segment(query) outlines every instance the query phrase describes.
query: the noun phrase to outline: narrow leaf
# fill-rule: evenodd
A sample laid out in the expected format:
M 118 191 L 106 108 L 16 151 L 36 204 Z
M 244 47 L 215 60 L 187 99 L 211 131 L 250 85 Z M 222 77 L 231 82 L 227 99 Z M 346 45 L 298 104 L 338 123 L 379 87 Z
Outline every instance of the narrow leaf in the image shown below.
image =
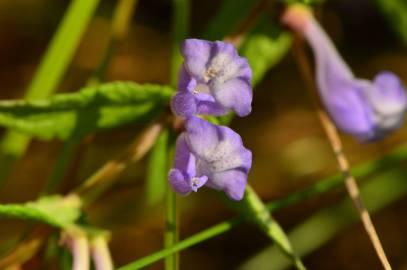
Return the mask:
M 45 98 L 52 94 L 58 87 L 71 61 L 83 35 L 99 3 L 99 0 L 72 0 L 69 5 L 51 41 L 44 54 L 31 82 L 28 87 L 24 98 L 31 99 Z M 30 141 L 30 137 L 20 133 L 7 131 L 0 142 L 0 182 L 2 182 L 8 174 L 17 158 L 23 154 Z
M 271 215 L 267 207 L 258 196 L 256 192 L 248 185 L 246 189 L 245 195 L 242 201 L 236 203 L 236 209 L 242 213 L 245 216 L 257 224 L 259 228 L 263 230 L 270 239 L 273 240 L 280 250 L 284 252 L 291 260 L 297 269 L 305 269 L 305 267 L 302 263 L 299 257 L 295 254 L 293 249 L 284 231 L 274 218 Z
M 56 95 L 47 99 L 27 101 L 18 100 L 16 101 L 0 101 L 0 125 L 33 136 L 46 140 L 56 137 L 63 139 L 74 137 L 78 137 L 101 130 L 116 127 L 133 122 L 138 119 L 150 116 L 159 109 L 164 107 L 168 102 L 172 91 L 170 87 L 155 85 L 140 85 L 128 82 L 115 82 L 92 87 L 85 88 L 78 93 L 64 94 Z
M 380 10 L 402 40 L 407 45 L 407 2 L 403 0 L 375 0 Z

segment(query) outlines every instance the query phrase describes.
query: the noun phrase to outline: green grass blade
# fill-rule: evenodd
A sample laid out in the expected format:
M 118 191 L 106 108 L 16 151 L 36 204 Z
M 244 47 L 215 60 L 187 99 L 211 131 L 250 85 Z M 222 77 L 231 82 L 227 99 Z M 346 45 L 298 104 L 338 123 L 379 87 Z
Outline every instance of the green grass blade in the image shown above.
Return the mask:
M 111 22 L 111 30 L 109 42 L 105 49 L 98 66 L 94 71 L 92 76 L 88 80 L 87 86 L 97 85 L 104 81 L 106 73 L 111 61 L 117 44 L 120 39 L 124 38 L 131 23 L 131 19 L 137 4 L 137 0 L 119 0 L 116 5 Z M 45 194 L 53 191 L 64 176 L 68 167 L 80 144 L 80 139 L 68 139 L 64 144 L 62 149 L 57 158 L 56 164 L 43 190 Z
M 72 0 L 53 38 L 50 43 L 40 64 L 26 92 L 25 99 L 31 99 L 44 98 L 50 95 L 58 86 L 70 62 L 84 32 L 100 0 Z M 24 135 L 11 131 L 6 133 L 2 139 L 0 146 L 0 183 L 7 176 L 15 159 L 23 154 L 29 142 L 30 138 Z
M 100 0 L 72 0 L 64 17 L 42 60 L 27 91 L 25 98 L 28 99 L 32 99 L 45 98 L 54 92 L 58 86 L 66 70 L 69 65 L 84 32 Z
M 140 269 L 151 264 L 160 260 L 172 254 L 188 248 L 209 239 L 222 234 L 230 230 L 240 224 L 241 220 L 234 219 L 230 221 L 221 223 L 196 234 L 168 248 L 163 249 L 159 251 L 148 256 L 142 258 L 136 261 L 121 267 L 117 270 L 133 270 Z
M 271 215 L 265 204 L 262 201 L 254 190 L 248 185 L 245 192 L 245 195 L 242 201 L 234 203 L 235 209 L 241 213 L 250 220 L 257 224 L 262 231 L 269 237 L 288 258 L 292 260 L 297 269 L 302 270 L 306 268 L 301 261 L 301 259 L 296 255 L 290 242 L 283 229 L 278 223 Z

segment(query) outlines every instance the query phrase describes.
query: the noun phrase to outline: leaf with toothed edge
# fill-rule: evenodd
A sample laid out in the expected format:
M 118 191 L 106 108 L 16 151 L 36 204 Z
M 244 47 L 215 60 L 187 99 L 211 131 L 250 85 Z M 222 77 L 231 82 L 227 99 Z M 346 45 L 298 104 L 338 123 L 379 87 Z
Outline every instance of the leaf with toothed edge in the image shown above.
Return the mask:
M 32 100 L 10 100 L 0 101 L 0 125 L 44 140 L 52 139 L 56 137 L 63 140 L 74 137 L 80 137 L 101 130 L 112 128 L 131 123 L 137 120 L 146 119 L 155 115 L 168 104 L 173 91 L 171 87 L 167 86 L 147 84 L 143 85 L 129 82 L 114 82 L 92 87 L 84 88 L 78 92 L 66 94 L 60 94 L 46 99 Z
M 56 194 L 55 196 L 43 197 L 36 201 L 24 203 L 25 204 L 0 204 L 0 217 L 5 217 L 39 221 L 57 227 L 65 228 L 73 224 L 81 216 L 80 205 L 80 199 L 74 196 L 65 198 Z

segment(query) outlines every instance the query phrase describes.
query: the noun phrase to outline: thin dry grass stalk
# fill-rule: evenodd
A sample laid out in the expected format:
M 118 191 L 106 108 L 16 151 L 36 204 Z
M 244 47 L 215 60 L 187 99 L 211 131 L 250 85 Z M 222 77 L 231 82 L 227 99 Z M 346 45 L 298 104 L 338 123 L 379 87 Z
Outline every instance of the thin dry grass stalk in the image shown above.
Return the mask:
M 313 74 L 310 64 L 304 51 L 304 47 L 297 36 L 294 46 L 295 57 L 309 93 L 312 98 L 319 119 L 333 151 L 334 153 L 340 170 L 343 175 L 346 189 L 357 211 L 365 229 L 380 261 L 384 269 L 388 270 L 392 269 L 370 216 L 360 197 L 360 192 L 356 181 L 350 172 L 350 164 L 343 150 L 342 143 L 337 130 L 321 104 L 318 96 Z

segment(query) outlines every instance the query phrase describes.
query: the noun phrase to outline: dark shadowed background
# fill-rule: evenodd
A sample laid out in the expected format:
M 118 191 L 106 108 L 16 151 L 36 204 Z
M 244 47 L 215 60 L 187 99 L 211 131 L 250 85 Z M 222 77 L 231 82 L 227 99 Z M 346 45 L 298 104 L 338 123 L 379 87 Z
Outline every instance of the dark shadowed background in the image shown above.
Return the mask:
M 265 201 L 276 199 L 336 172 L 336 163 L 317 119 L 292 53 L 288 52 L 282 61 L 270 70 L 255 90 L 252 113 L 249 117 L 233 120 L 232 127 L 241 134 L 247 147 L 252 150 L 254 159 L 249 181 Z M 357 76 L 370 79 L 379 71 L 385 69 L 395 72 L 407 83 L 407 57 L 406 48 L 375 5 L 375 1 L 361 0 L 328 1 L 317 10 L 318 17 Z M 116 266 L 122 265 L 161 248 L 164 224 L 162 203 L 152 206 L 146 204 L 144 196 L 144 176 L 146 161 L 131 165 L 121 176 L 120 181 L 88 209 L 87 222 L 112 231 L 111 249 Z M 7 99 L 21 97 L 35 70 L 43 53 L 69 2 L 48 0 L 0 1 L 0 98 Z M 127 80 L 143 83 L 169 83 L 171 0 L 140 0 L 133 18 L 129 33 L 117 46 L 107 73 L 107 81 Z M 265 247 L 270 245 L 269 239 L 253 225 L 243 224 L 236 229 L 181 252 L 181 269 L 234 269 Z M 35 199 L 52 170 L 55 159 L 62 145 L 60 141 L 43 142 L 34 140 L 23 158 L 18 162 L 6 184 L 0 191 L 0 203 L 23 202 Z M 380 269 L 380 264 L 361 225 L 357 224 L 348 228 L 304 260 L 309 269 Z M 116 153 L 125 148 L 144 126 L 140 124 L 95 134 L 88 142 L 83 144 L 58 191 L 65 194 L 88 176 Z M 72 63 L 59 89 L 60 93 L 74 91 L 83 86 L 99 62 L 108 40 L 110 18 L 115 2 L 103 0 L 91 22 Z M 214 190 L 202 189 L 197 193 L 181 199 L 181 239 L 237 214 L 226 207 Z M 407 197 L 374 214 L 373 218 L 394 269 L 407 269 Z M 342 188 L 274 213 L 275 217 L 285 229 L 289 230 L 319 209 L 335 203 L 346 194 Z M 380 142 L 361 146 L 351 137 L 343 136 L 346 153 L 353 164 L 374 158 L 390 151 L 407 139 L 407 126 Z M 208 0 L 204 1 L 192 1 L 191 37 L 199 37 L 223 1 Z M 27 222 L 2 219 L 0 223 L 0 247 L 19 238 L 26 229 Z M 24 269 L 41 269 L 41 255 L 29 261 Z M 164 265 L 160 261 L 145 269 L 162 269 Z M 315 235 L 327 228 L 322 225 L 314 230 Z M 264 263 L 273 270 L 272 261 Z

